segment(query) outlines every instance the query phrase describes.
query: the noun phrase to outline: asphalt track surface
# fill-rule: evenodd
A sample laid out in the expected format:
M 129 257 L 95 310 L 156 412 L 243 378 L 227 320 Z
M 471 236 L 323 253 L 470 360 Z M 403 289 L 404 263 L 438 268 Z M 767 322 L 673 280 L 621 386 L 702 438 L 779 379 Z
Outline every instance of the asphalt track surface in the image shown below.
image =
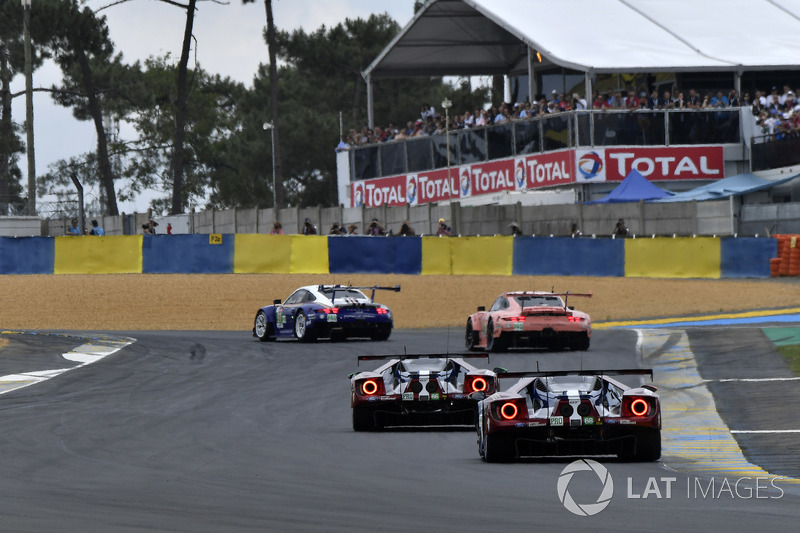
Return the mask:
M 571 514 L 560 501 L 556 488 L 560 474 L 575 458 L 530 461 L 514 464 L 486 464 L 479 459 L 473 431 L 392 430 L 376 433 L 354 433 L 351 428 L 348 374 L 356 369 L 356 355 L 461 351 L 462 331 L 434 330 L 397 330 L 389 341 L 303 344 L 287 342 L 260 343 L 246 332 L 121 332 L 136 342 L 93 364 L 76 368 L 46 381 L 0 395 L 0 531 L 213 531 L 494 531 L 613 530 L 656 531 L 700 529 L 707 531 L 796 530 L 800 513 L 800 491 L 789 485 L 780 492 L 756 481 L 721 491 L 723 478 L 701 479 L 669 468 L 668 460 L 636 464 L 601 458 L 615 484 L 613 498 L 601 513 L 591 518 Z M 633 329 L 596 330 L 589 352 L 529 352 L 492 355 L 490 364 L 514 370 L 551 369 L 641 367 Z M 87 341 L 84 333 L 74 336 L 17 334 L 0 354 L 0 375 L 63 366 L 60 354 Z M 736 337 L 721 329 L 695 332 L 701 366 L 726 376 L 735 370 L 721 363 L 725 353 L 733 353 L 742 370 L 754 372 L 745 355 L 759 349 L 763 360 L 773 356 L 769 345 L 753 345 L 744 329 Z M 567 487 L 574 502 L 595 503 L 603 485 L 592 472 L 577 472 Z M 764 441 L 749 442 L 755 456 L 796 469 Z M 727 417 L 728 423 L 749 424 L 754 419 L 766 425 L 780 416 L 773 411 L 797 407 L 777 402 L 769 419 Z

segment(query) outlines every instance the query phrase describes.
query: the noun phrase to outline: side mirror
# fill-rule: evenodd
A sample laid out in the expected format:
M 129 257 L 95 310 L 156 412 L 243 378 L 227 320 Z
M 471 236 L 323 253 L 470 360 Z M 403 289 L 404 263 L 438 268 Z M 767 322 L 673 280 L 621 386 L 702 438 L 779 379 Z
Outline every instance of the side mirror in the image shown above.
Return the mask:
M 569 311 L 570 310 L 574 310 L 575 309 L 574 306 L 568 306 Z
M 480 401 L 486 398 L 486 393 L 482 391 L 478 391 L 471 393 L 468 397 L 473 400 Z
M 281 303 L 281 299 L 274 299 L 273 301 L 273 305 L 280 305 Z
M 507 373 L 509 371 L 505 368 L 501 367 L 496 367 L 492 369 L 494 373 L 497 374 Z
M 477 309 L 478 313 L 479 312 L 485 311 L 485 306 L 478 306 Z

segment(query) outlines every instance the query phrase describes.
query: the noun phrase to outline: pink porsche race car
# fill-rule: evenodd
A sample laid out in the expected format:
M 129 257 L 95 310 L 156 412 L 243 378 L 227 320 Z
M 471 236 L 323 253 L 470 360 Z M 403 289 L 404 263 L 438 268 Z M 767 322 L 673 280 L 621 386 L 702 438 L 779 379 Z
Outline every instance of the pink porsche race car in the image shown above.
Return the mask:
M 500 295 L 488 311 L 482 306 L 467 319 L 465 340 L 468 350 L 503 351 L 510 347 L 525 347 L 568 348 L 585 351 L 589 349 L 591 337 L 591 320 L 588 314 L 574 309 L 567 302 L 569 297 L 591 297 L 593 294 L 538 292 L 508 292 Z

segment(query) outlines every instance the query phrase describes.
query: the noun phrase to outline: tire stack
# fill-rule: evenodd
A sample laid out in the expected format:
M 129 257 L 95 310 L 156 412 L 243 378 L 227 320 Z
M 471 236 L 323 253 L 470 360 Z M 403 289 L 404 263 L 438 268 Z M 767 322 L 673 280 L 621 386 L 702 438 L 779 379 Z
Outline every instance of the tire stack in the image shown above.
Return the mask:
M 770 272 L 772 277 L 783 276 L 800 276 L 800 235 L 775 235 L 778 242 L 778 257 L 770 259 Z

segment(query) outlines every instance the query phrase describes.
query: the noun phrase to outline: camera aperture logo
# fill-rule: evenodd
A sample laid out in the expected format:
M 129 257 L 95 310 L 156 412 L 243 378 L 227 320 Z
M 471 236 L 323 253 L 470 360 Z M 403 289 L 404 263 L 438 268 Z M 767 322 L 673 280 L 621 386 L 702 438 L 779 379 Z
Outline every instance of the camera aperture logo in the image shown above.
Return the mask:
M 579 516 L 592 516 L 599 513 L 605 509 L 610 502 L 613 495 L 614 486 L 612 477 L 606 468 L 601 464 L 590 459 L 581 459 L 573 462 L 568 465 L 562 470 L 557 483 L 557 492 L 560 500 L 567 510 Z M 573 499 L 568 490 L 568 486 L 575 473 L 581 471 L 593 471 L 602 483 L 602 490 L 596 501 L 592 503 L 579 504 Z

